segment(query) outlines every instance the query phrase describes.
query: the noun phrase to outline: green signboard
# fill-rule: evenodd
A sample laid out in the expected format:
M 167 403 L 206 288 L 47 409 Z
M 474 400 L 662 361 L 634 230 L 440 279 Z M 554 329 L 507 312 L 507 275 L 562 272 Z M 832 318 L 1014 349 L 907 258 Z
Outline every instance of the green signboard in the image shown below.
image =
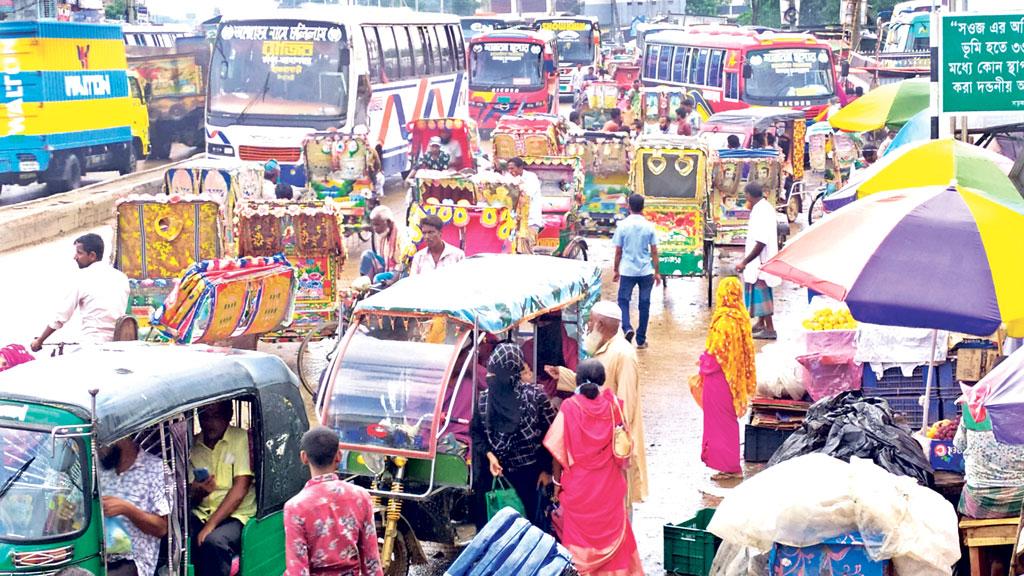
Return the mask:
M 941 42 L 939 54 L 940 95 L 941 111 L 946 113 L 1024 111 L 1024 13 L 1010 14 L 950 14 L 941 16 Z

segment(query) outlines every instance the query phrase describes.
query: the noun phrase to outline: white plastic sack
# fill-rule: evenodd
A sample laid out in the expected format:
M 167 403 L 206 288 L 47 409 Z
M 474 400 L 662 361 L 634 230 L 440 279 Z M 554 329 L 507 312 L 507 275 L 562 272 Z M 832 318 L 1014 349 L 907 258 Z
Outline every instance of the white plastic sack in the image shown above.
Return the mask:
M 757 395 L 772 398 L 789 398 L 798 400 L 803 398 L 805 391 L 803 380 L 802 368 L 795 358 L 801 353 L 796 343 L 784 342 L 765 345 L 755 358 L 757 381 Z
M 800 547 L 817 544 L 826 539 L 857 531 L 863 536 L 868 555 L 874 560 L 893 559 L 896 566 L 904 566 L 906 575 L 949 576 L 952 566 L 960 557 L 956 514 L 952 506 L 936 493 L 917 484 L 912 478 L 893 475 L 865 460 L 854 459 L 849 464 L 822 454 L 809 454 L 770 467 L 734 489 L 723 499 L 708 529 L 725 541 L 767 552 L 776 543 Z

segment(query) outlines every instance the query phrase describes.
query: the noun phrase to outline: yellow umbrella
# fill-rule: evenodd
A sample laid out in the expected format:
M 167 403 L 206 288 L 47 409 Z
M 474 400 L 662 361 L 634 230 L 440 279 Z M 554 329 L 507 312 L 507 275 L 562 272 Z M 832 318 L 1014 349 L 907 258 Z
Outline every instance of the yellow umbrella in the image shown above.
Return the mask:
M 838 129 L 851 132 L 859 132 L 875 130 L 884 127 L 897 128 L 902 126 L 914 115 L 928 107 L 930 96 L 930 86 L 927 79 L 910 79 L 876 88 L 846 106 L 830 117 L 829 121 L 832 126 Z

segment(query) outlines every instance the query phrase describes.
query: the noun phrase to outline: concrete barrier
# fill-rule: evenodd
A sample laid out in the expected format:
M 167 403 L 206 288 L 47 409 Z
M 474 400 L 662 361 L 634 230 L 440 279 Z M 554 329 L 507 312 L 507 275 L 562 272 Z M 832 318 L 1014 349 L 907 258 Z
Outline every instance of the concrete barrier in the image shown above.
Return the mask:
M 192 158 L 90 185 L 68 192 L 0 208 L 0 253 L 43 242 L 78 230 L 96 227 L 113 220 L 115 204 L 119 198 L 134 194 L 156 194 L 162 192 L 164 173 L 168 168 L 188 163 Z

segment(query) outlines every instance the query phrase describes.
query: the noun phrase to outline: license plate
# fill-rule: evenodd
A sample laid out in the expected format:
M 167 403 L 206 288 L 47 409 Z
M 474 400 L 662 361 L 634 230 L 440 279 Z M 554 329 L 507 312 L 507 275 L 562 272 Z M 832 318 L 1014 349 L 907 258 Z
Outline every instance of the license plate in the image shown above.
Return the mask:
M 35 172 L 39 171 L 39 163 L 34 161 L 30 161 L 26 162 L 19 162 L 19 172 Z
M 556 238 L 540 238 L 538 241 L 538 246 L 543 247 L 553 248 L 557 248 L 559 244 L 559 240 Z

